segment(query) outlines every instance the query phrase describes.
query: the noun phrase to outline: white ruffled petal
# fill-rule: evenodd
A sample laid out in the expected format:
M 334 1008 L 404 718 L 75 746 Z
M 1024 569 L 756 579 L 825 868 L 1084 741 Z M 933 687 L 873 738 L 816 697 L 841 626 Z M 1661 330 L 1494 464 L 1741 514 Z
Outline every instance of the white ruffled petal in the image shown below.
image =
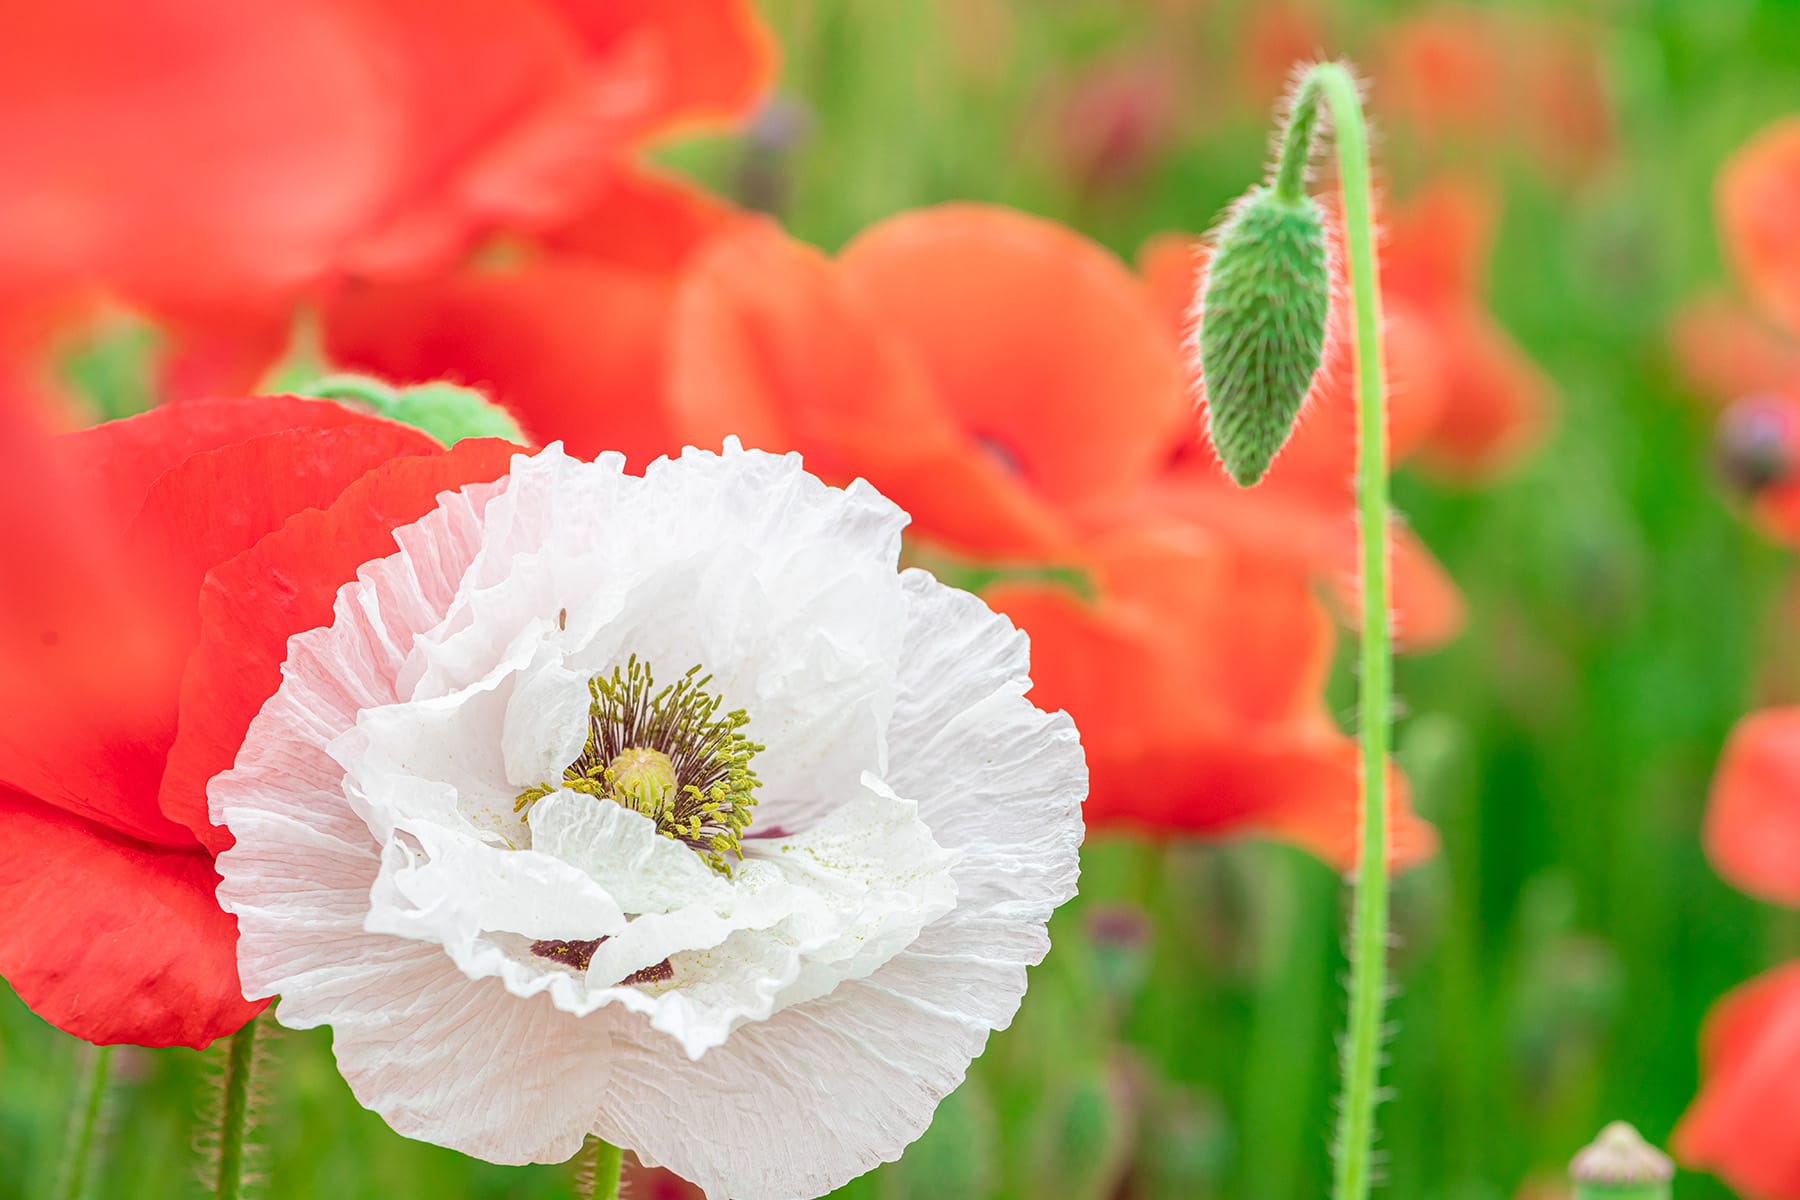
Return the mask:
M 579 464 L 555 448 L 515 460 L 508 479 L 449 496 L 339 594 L 332 626 L 293 638 L 282 687 L 253 724 L 236 766 L 209 787 L 213 813 L 238 839 L 220 861 L 222 903 L 240 919 L 242 976 L 251 995 L 281 994 L 284 1023 L 334 1026 L 340 1065 L 358 1097 L 402 1132 L 503 1163 L 568 1157 L 590 1128 L 701 1183 L 712 1196 L 813 1196 L 900 1153 L 1018 1003 L 1052 908 L 1073 893 L 1085 771 L 1070 721 L 1029 704 L 1024 638 L 972 597 L 896 567 L 903 514 L 862 483 L 840 492 L 805 474 L 797 458 L 746 453 L 730 442 L 722 455 L 693 451 L 629 477 L 617 455 Z M 723 876 L 649 818 L 608 797 L 553 786 L 587 744 L 589 683 L 635 657 L 667 684 L 698 663 L 708 694 L 746 712 L 762 787 L 741 863 Z

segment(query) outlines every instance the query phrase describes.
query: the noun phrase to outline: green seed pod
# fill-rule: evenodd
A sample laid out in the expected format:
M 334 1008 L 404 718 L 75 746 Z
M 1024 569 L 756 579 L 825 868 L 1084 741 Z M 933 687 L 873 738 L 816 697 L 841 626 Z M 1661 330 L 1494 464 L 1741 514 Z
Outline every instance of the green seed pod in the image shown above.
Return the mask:
M 1241 487 L 1259 482 L 1292 432 L 1304 401 L 1323 360 L 1331 291 L 1323 213 L 1309 196 L 1281 199 L 1271 187 L 1259 186 L 1245 195 L 1222 227 L 1202 284 L 1199 359 L 1207 406 L 1209 436 L 1226 470 Z

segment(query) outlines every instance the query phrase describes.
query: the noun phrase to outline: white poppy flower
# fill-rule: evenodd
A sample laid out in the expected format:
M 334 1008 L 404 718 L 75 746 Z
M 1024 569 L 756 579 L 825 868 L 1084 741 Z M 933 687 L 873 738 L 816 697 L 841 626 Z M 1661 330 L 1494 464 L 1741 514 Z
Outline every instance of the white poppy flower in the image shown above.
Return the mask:
M 1046 918 L 1075 891 L 1086 768 L 1072 721 L 1028 702 L 1027 639 L 974 597 L 897 565 L 904 514 L 863 482 L 835 490 L 804 472 L 799 459 L 743 451 L 735 442 L 627 474 L 618 455 L 580 463 L 555 448 L 515 459 L 509 477 L 450 494 L 337 594 L 333 624 L 292 638 L 280 688 L 251 726 L 234 767 L 210 784 L 211 813 L 236 839 L 218 861 L 221 904 L 239 918 L 241 974 L 249 997 L 278 995 L 284 1025 L 334 1027 L 337 1060 L 357 1097 L 402 1133 L 501 1163 L 568 1159 L 591 1132 L 699 1183 L 712 1197 L 814 1196 L 902 1153 L 995 1030 L 1008 1025 L 1047 946 Z

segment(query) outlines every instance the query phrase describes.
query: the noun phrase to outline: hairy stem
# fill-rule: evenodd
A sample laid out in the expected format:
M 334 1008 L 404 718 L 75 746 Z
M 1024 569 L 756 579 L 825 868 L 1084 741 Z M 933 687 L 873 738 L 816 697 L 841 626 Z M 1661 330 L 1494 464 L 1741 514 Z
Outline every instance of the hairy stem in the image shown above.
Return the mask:
M 1320 104 L 1327 106 L 1338 160 L 1344 230 L 1353 300 L 1358 449 L 1356 480 L 1359 519 L 1362 633 L 1360 651 L 1361 833 L 1351 930 L 1351 972 L 1348 1026 L 1343 1047 L 1343 1087 L 1337 1135 L 1334 1193 L 1337 1200 L 1363 1200 L 1369 1193 L 1387 976 L 1389 901 L 1387 807 L 1387 764 L 1390 737 L 1392 669 L 1388 583 L 1389 501 L 1378 268 L 1375 251 L 1366 132 L 1356 83 L 1342 63 L 1324 63 L 1311 68 L 1298 88 L 1278 164 L 1276 186 L 1299 193 Z
M 101 1152 L 100 1126 L 112 1056 L 115 1048 L 108 1046 L 94 1046 L 89 1051 L 89 1068 L 78 1085 L 60 1167 L 59 1182 L 54 1194 L 60 1200 L 79 1200 Z
M 230 1038 L 221 1086 L 220 1124 L 214 1193 L 218 1200 L 237 1200 L 242 1194 L 244 1154 L 252 1104 L 251 1083 L 255 1065 L 258 1018 L 254 1018 Z
M 578 1200 L 617 1200 L 620 1194 L 622 1165 L 622 1149 L 594 1136 L 589 1134 L 578 1157 L 578 1168 L 575 1192 Z

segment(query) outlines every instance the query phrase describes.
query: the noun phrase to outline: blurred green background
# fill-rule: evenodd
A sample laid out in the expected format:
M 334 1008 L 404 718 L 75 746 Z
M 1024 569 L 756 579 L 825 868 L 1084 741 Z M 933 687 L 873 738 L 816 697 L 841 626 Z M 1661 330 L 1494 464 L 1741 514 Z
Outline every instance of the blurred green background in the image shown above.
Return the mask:
M 1448 650 L 1400 662 L 1401 748 L 1420 808 L 1443 832 L 1443 855 L 1397 886 L 1395 1037 L 1381 1144 L 1389 1195 L 1491 1200 L 1559 1182 L 1563 1163 L 1608 1119 L 1626 1118 L 1661 1143 L 1697 1086 L 1696 1039 L 1705 1011 L 1725 990 L 1800 950 L 1800 920 L 1740 896 L 1709 870 L 1697 836 L 1710 771 L 1732 721 L 1759 702 L 1800 698 L 1800 677 L 1776 609 L 1789 562 L 1735 516 L 1710 471 L 1711 416 L 1674 378 L 1664 326 L 1681 302 L 1727 280 L 1715 243 L 1710 190 L 1721 159 L 1772 117 L 1800 110 L 1800 7 L 1789 0 L 1620 0 L 1587 7 L 1613 113 L 1613 151 L 1569 179 L 1516 152 L 1483 163 L 1506 188 L 1490 301 L 1497 316 L 1559 384 L 1562 410 L 1547 446 L 1498 486 L 1462 493 L 1403 476 L 1400 503 L 1467 594 L 1471 623 Z M 1093 838 L 1085 853 L 1081 897 L 1060 913 L 1024 1007 L 906 1158 L 843 1189 L 859 1197 L 1312 1197 L 1325 1194 L 1342 993 L 1343 890 L 1330 870 L 1289 849 Z M 1065 220 L 1129 258 L 1149 233 L 1203 229 L 1256 176 L 1268 141 L 1266 99 L 1235 86 L 1246 1 L 912 0 L 894 4 L 767 0 L 787 57 L 783 107 L 748 137 L 685 146 L 668 157 L 727 194 L 780 209 L 797 235 L 834 248 L 873 219 L 951 197 L 1004 202 Z M 571 1194 L 563 1167 L 500 1169 L 400 1138 L 353 1103 L 319 1031 L 270 1039 L 261 1193 L 269 1197 L 551 1197 Z M 161 1197 L 193 1193 L 191 1117 L 208 1055 L 123 1050 L 108 1111 L 115 1149 L 92 1195 Z M 1088 67 L 1145 50 L 1173 69 L 1175 117 L 1133 177 L 1100 185 L 1072 176 L 1058 146 L 1057 91 Z M 83 1047 L 43 1026 L 8 994 L 0 997 L 0 1197 L 46 1195 Z M 1328 8 L 1326 51 L 1361 55 L 1409 5 L 1360 1 Z M 1427 176 L 1399 135 L 1377 144 L 1397 179 Z M 1675 1191 L 1694 1200 L 1727 1194 L 1709 1178 L 1682 1175 Z M 1341 664 L 1332 702 L 1348 715 L 1355 683 Z

